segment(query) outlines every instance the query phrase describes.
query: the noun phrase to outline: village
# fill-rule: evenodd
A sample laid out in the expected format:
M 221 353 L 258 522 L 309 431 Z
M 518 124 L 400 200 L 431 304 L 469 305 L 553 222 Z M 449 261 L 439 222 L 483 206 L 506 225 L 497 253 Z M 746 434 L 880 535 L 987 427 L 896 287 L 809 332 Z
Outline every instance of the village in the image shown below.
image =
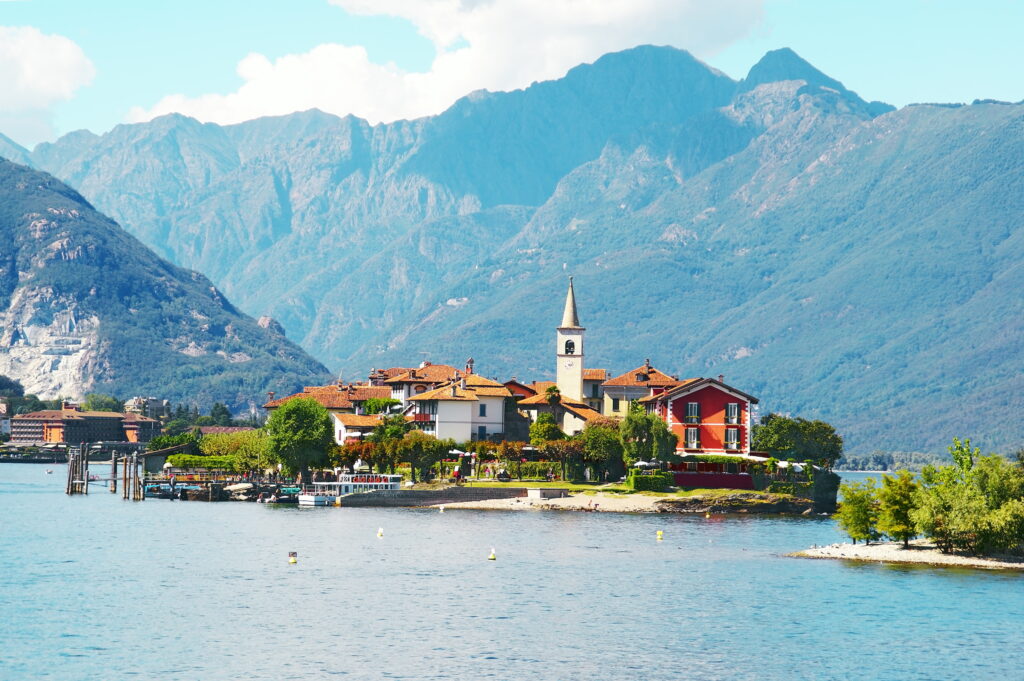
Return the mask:
M 570 276 L 562 317 L 554 329 L 555 381 L 526 381 L 514 376 L 504 382 L 482 376 L 470 358 L 462 368 L 424 361 L 416 365 L 375 369 L 362 381 L 305 387 L 301 392 L 281 397 L 269 392 L 263 408 L 271 421 L 275 412 L 298 400 L 311 400 L 329 413 L 338 462 L 347 464 L 349 484 L 345 491 L 398 490 L 404 478 L 394 474 L 384 488 L 359 473 L 374 473 L 375 462 L 364 445 L 379 439 L 382 432 L 397 424 L 398 432 L 420 432 L 420 438 L 449 444 L 428 466 L 420 467 L 408 457 L 409 485 L 437 476 L 449 482 L 480 481 L 534 478 L 543 482 L 624 482 L 636 489 L 661 492 L 666 488 L 760 490 L 784 480 L 792 493 L 795 475 L 811 497 L 814 462 L 776 460 L 771 453 L 753 449 L 752 429 L 757 420 L 757 398 L 725 382 L 724 376 L 681 378 L 658 369 L 648 358 L 623 374 L 586 366 L 585 329 L 580 323 L 574 286 Z M 124 413 L 90 410 L 66 400 L 57 408 L 11 416 L 9 450 L 36 448 L 37 456 L 80 454 L 85 448 L 104 460 L 139 453 L 154 496 L 170 495 L 166 479 L 247 484 L 250 479 L 216 474 L 215 457 L 196 459 L 198 438 L 226 437 L 256 429 L 251 425 L 201 425 L 175 438 L 162 433 L 163 424 L 173 415 L 169 403 L 155 398 L 134 398 L 125 403 Z M 585 465 L 584 447 L 603 432 L 617 433 L 640 422 L 637 446 L 598 465 Z M 311 476 L 312 482 L 337 481 L 344 465 Z M 297 487 L 280 497 L 297 498 Z M 390 461 L 389 472 L 394 473 L 399 461 Z M 377 461 L 377 473 L 383 473 L 384 461 Z

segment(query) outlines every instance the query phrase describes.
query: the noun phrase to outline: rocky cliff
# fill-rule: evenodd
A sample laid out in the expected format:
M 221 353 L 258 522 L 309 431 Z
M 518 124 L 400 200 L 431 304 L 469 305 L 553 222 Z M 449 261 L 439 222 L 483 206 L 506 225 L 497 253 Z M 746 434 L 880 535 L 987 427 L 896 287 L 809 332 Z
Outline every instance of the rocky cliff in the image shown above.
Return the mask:
M 179 402 L 207 405 L 216 399 L 239 409 L 260 401 L 265 390 L 287 391 L 327 377 L 326 369 L 285 338 L 276 322 L 268 318 L 260 323 L 238 312 L 204 276 L 166 263 L 100 213 L 74 191 L 45 174 L 0 159 L 0 373 L 20 380 L 27 390 L 42 397 L 79 396 L 92 390 L 127 396 L 132 394 L 157 395 Z

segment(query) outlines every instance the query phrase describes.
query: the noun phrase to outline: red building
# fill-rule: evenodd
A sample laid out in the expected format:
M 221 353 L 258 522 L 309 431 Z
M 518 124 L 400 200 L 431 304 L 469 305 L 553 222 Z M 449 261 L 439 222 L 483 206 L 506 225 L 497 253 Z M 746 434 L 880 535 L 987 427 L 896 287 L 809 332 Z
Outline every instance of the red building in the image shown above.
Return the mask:
M 655 413 L 665 420 L 670 430 L 678 436 L 677 453 L 682 455 L 693 454 L 750 455 L 751 406 L 758 403 L 758 399 L 715 379 L 709 378 L 688 379 L 680 385 L 660 391 L 640 400 L 650 412 Z
M 675 387 L 660 391 L 640 400 L 649 411 L 661 417 L 678 439 L 676 453 L 682 456 L 694 456 L 692 460 L 669 466 L 675 472 L 676 484 L 689 487 L 708 487 L 753 488 L 753 480 L 747 473 L 747 464 L 743 462 L 725 463 L 700 460 L 700 455 L 748 457 L 751 452 L 752 405 L 758 404 L 758 399 L 726 384 L 719 378 L 690 379 Z

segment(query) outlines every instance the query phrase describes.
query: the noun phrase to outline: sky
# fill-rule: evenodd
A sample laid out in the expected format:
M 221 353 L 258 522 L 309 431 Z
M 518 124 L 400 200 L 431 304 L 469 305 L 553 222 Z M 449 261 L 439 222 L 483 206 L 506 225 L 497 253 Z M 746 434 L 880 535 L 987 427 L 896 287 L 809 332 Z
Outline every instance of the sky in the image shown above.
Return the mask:
M 507 90 L 562 76 L 571 67 L 638 44 L 672 45 L 686 50 L 737 80 L 768 50 L 788 47 L 865 98 L 901 106 L 915 102 L 965 102 L 987 98 L 1015 101 L 1024 100 L 1024 39 L 1024 2 L 1013 0 L 645 0 L 109 0 L 0 0 L 0 132 L 27 148 L 83 127 L 101 134 L 118 124 L 144 121 L 173 111 L 221 124 L 315 108 L 341 115 L 352 113 L 375 123 L 440 113 L 461 96 L 478 89 Z

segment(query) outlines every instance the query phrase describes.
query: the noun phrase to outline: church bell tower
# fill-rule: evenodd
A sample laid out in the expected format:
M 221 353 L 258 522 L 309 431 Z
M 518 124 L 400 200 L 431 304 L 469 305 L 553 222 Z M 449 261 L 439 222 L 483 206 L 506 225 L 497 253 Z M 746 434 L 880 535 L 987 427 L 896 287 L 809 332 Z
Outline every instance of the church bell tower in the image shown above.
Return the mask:
M 572 278 L 570 276 L 568 290 L 561 324 L 556 331 L 556 382 L 560 392 L 564 397 L 583 402 L 584 328 L 580 326 L 578 318 Z

